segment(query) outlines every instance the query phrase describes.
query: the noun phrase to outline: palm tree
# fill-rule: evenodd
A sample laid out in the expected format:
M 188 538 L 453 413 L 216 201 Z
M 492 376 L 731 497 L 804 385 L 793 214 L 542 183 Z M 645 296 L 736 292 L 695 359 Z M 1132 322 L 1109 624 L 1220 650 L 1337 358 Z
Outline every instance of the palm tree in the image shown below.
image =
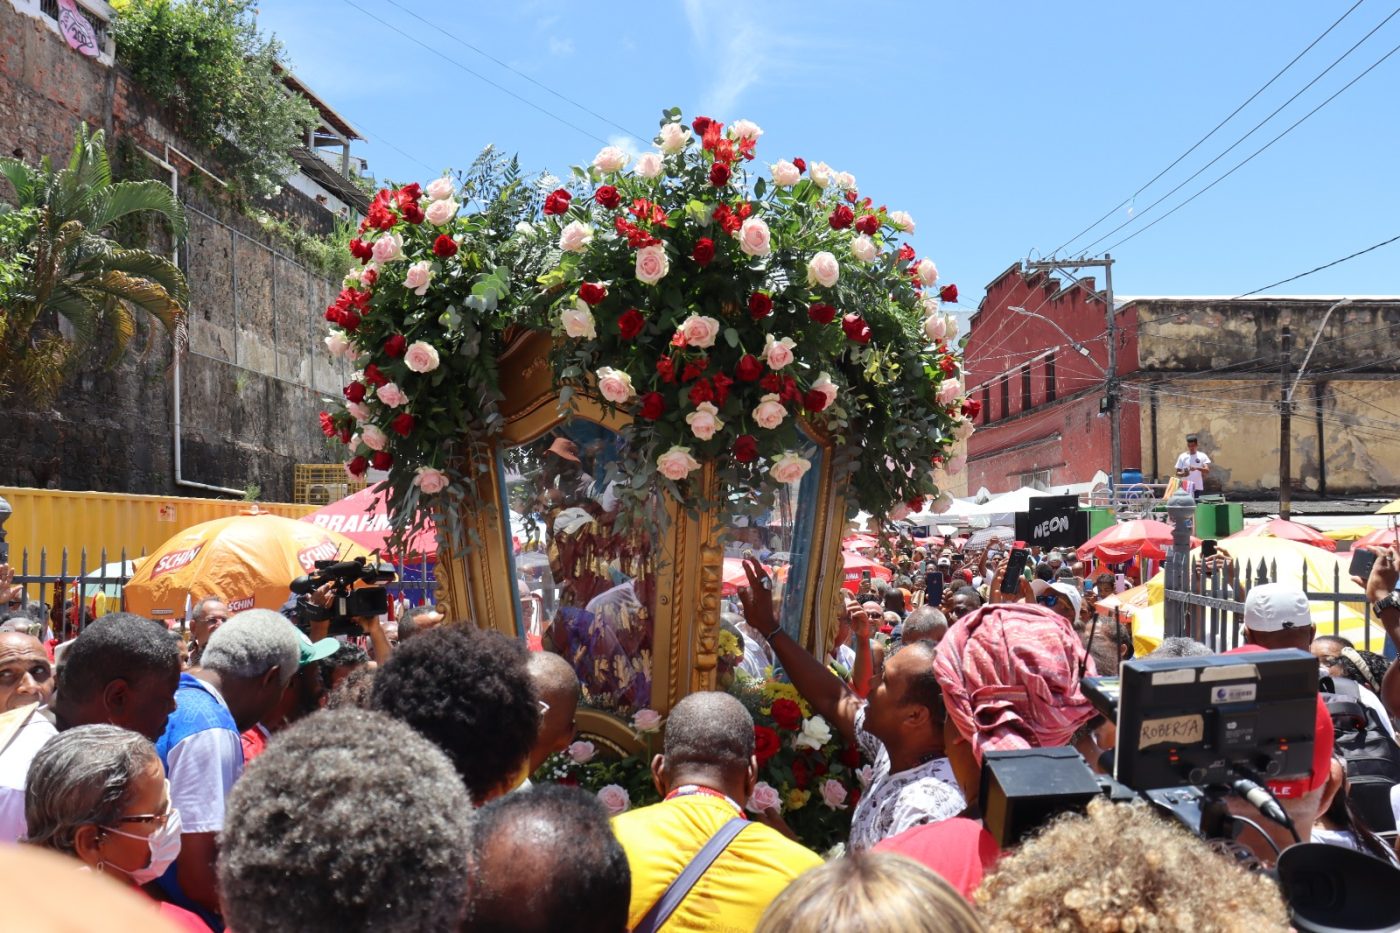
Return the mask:
M 107 362 L 115 363 L 136 333 L 138 312 L 144 312 L 161 323 L 182 350 L 188 289 L 182 272 L 166 258 L 148 250 L 124 248 L 106 234 L 120 218 L 149 213 L 164 218 L 178 240 L 186 231 L 185 215 L 169 186 L 155 180 L 112 182 L 102 131 L 90 134 L 83 124 L 67 166 L 56 172 L 46 156 L 38 169 L 13 158 L 0 158 L 0 172 L 14 188 L 17 212 L 27 220 L 0 226 L 0 230 L 23 230 L 21 242 L 0 246 L 0 261 L 6 252 L 20 263 L 20 276 L 7 287 L 0 310 L 0 398 L 22 392 L 39 405 L 49 403 L 70 371 L 105 335 L 110 335 Z

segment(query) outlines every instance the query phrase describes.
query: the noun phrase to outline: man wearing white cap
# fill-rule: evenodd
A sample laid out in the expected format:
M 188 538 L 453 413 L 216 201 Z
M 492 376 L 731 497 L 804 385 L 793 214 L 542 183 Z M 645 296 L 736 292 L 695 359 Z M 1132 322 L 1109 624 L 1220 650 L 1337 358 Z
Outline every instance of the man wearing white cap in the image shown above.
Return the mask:
M 1073 626 L 1078 625 L 1082 604 L 1082 595 L 1079 590 L 1072 582 L 1062 580 L 1049 583 L 1037 600 L 1062 616 Z
M 1245 600 L 1244 641 L 1269 649 L 1297 648 L 1307 651 L 1316 635 L 1306 594 L 1300 589 L 1281 583 L 1259 584 L 1249 590 Z

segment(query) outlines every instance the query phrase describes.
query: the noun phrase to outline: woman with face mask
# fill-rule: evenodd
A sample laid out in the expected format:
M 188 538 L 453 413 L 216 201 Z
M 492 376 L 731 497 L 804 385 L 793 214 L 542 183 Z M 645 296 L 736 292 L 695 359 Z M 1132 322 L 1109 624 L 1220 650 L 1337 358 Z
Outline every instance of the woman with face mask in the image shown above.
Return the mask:
M 29 844 L 74 856 L 88 870 L 104 873 L 138 889 L 161 876 L 180 853 L 180 813 L 170 806 L 169 785 L 153 743 L 137 733 L 109 725 L 87 725 L 64 731 L 44 745 L 31 762 L 26 788 L 25 811 Z M 208 933 L 209 927 L 195 915 L 168 903 L 158 904 L 159 912 L 186 930 Z

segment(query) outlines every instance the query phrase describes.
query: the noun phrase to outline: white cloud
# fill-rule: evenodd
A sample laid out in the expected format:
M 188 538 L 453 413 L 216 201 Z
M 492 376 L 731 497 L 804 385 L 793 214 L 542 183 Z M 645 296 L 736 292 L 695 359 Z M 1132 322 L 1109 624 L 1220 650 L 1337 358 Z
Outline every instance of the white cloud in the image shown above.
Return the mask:
M 548 40 L 548 47 L 550 54 L 559 57 L 571 55 L 574 50 L 574 46 L 573 39 L 569 37 L 563 37 L 551 36 Z
M 608 136 L 607 145 L 618 147 L 628 154 L 629 162 L 635 161 L 644 148 L 636 138 L 629 135 L 616 134 Z
M 684 0 L 685 15 L 697 53 L 711 72 L 699 102 L 699 112 L 727 122 L 743 115 L 734 112 L 745 92 L 761 82 L 776 84 L 786 83 L 817 59 L 809 53 L 816 46 L 831 44 L 829 40 L 783 31 L 774 22 L 794 23 L 802 21 L 794 4 L 765 5 L 759 4 L 734 5 L 713 0 Z

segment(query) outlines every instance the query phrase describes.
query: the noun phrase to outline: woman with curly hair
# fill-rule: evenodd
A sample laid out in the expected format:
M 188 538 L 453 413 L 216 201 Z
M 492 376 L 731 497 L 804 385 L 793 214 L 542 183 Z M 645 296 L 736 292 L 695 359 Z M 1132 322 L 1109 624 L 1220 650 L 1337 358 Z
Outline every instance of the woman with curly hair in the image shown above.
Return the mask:
M 1086 814 L 1061 817 L 1035 838 L 1004 858 L 975 894 L 990 932 L 1011 931 L 1190 930 L 1196 933 L 1259 933 L 1289 930 L 1289 915 L 1276 884 L 1265 875 L 1252 873 L 1227 860 L 1205 843 L 1141 805 L 1092 801 Z

